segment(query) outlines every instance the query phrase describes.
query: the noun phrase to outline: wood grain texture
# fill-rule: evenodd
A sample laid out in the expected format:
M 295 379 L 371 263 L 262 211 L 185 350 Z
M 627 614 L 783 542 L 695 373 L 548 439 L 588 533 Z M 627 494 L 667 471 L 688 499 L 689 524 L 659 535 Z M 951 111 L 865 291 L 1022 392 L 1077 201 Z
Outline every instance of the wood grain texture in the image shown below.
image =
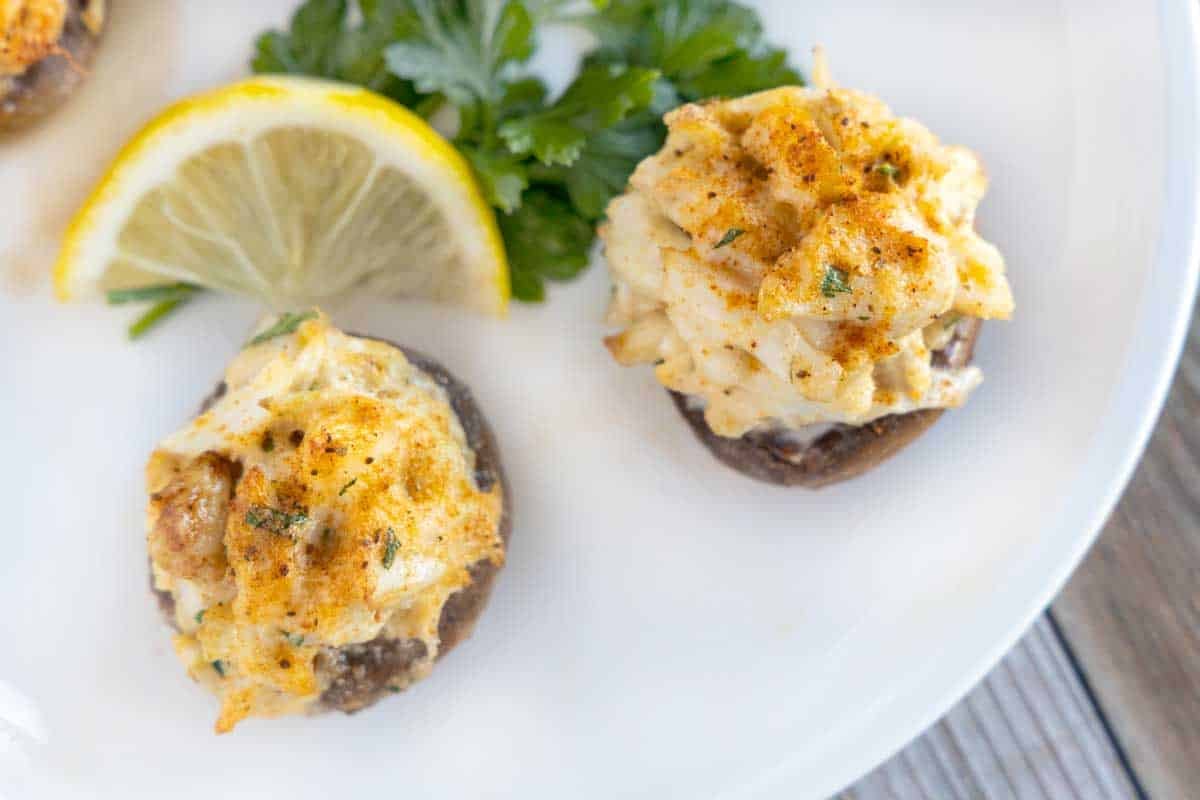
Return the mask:
M 1141 465 L 1101 538 L 1054 606 L 1055 614 L 1149 796 L 1156 799 L 1200 798 L 1200 319 L 1194 318 L 1188 345 L 1165 410 Z
M 987 678 L 937 724 L 906 749 L 838 797 L 845 800 L 1137 800 L 1136 791 L 1083 684 L 1048 619 L 1043 617 Z

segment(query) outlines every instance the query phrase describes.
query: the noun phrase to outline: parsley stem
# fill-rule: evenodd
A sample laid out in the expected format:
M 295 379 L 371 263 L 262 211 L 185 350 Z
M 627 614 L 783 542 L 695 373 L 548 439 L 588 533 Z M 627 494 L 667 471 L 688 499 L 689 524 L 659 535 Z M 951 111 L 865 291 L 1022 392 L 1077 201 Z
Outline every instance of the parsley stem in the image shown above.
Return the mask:
M 412 107 L 414 112 L 423 118 L 427 120 L 440 110 L 445 104 L 445 97 L 439 94 L 433 94 L 426 97 L 419 101 Z
M 131 324 L 128 330 L 128 335 L 131 340 L 136 340 L 144 335 L 159 322 L 190 298 L 191 293 L 158 302 Z
M 254 337 L 247 343 L 246 347 L 257 345 L 275 338 L 293 333 L 305 321 L 318 317 L 317 311 L 311 309 L 300 313 L 288 312 L 281 314 L 275 323 Z
M 157 302 L 187 297 L 201 288 L 195 285 L 183 282 L 155 285 L 143 287 L 111 290 L 106 293 L 107 302 L 111 305 L 117 305 L 135 302 Z

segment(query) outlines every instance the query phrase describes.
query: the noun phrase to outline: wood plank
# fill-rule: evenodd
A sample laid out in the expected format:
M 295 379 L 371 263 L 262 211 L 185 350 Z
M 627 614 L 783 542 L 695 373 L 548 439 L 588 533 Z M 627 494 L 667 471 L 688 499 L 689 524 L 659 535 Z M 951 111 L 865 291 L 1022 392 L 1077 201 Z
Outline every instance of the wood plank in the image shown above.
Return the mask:
M 1134 800 L 1139 797 L 1103 724 L 1050 621 L 1044 616 L 980 685 L 935 726 L 898 755 L 839 796 L 841 800 Z
M 1168 404 L 1140 468 L 1101 538 L 1055 604 L 1053 611 L 1149 796 L 1156 798 L 1200 798 L 1200 320 L 1197 316 Z

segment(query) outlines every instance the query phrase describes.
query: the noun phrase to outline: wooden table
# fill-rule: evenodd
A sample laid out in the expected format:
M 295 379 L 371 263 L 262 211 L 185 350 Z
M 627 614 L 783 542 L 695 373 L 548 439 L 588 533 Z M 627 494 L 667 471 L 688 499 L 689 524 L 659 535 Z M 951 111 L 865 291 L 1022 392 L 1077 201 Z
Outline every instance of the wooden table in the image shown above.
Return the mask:
M 839 796 L 840 800 L 991 800 L 996 797 L 1035 800 L 1134 798 L 1158 800 L 1200 800 L 1200 315 L 1194 317 L 1186 350 L 1165 409 L 1141 465 L 1092 551 L 1053 605 L 994 671 L 945 717 L 903 751 Z

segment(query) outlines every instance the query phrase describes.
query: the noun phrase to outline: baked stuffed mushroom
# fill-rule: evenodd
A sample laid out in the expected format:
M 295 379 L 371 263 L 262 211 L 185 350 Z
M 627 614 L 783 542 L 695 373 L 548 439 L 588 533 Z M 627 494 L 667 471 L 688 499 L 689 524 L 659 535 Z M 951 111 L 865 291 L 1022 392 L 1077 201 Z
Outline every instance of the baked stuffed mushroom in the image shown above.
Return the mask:
M 286 315 L 231 362 L 223 382 L 192 423 L 163 440 L 149 458 L 147 532 L 153 586 L 175 632 L 174 647 L 192 677 L 217 695 L 221 703 L 216 732 L 228 732 L 244 717 L 361 709 L 427 675 L 436 661 L 470 632 L 504 559 L 509 527 L 508 501 L 494 438 L 466 388 L 433 361 L 385 342 L 342 334 L 318 314 L 306 319 Z
M 0 131 L 13 130 L 27 126 L 59 106 L 82 83 L 106 21 L 106 0 L 0 0 Z
M 719 460 L 746 475 L 776 484 L 817 487 L 862 473 L 897 451 L 931 425 L 943 409 L 960 406 L 983 377 L 969 362 L 981 320 L 1009 318 L 1014 305 L 1000 252 L 974 231 L 974 214 L 987 185 L 979 160 L 965 148 L 946 146 L 916 121 L 898 118 L 878 99 L 860 92 L 826 86 L 821 88 L 786 87 L 727 101 L 684 106 L 666 115 L 669 136 L 662 150 L 638 165 L 626 193 L 612 201 L 601 233 L 615 286 L 608 319 L 623 330 L 605 340 L 614 358 L 623 365 L 651 364 L 694 430 Z

